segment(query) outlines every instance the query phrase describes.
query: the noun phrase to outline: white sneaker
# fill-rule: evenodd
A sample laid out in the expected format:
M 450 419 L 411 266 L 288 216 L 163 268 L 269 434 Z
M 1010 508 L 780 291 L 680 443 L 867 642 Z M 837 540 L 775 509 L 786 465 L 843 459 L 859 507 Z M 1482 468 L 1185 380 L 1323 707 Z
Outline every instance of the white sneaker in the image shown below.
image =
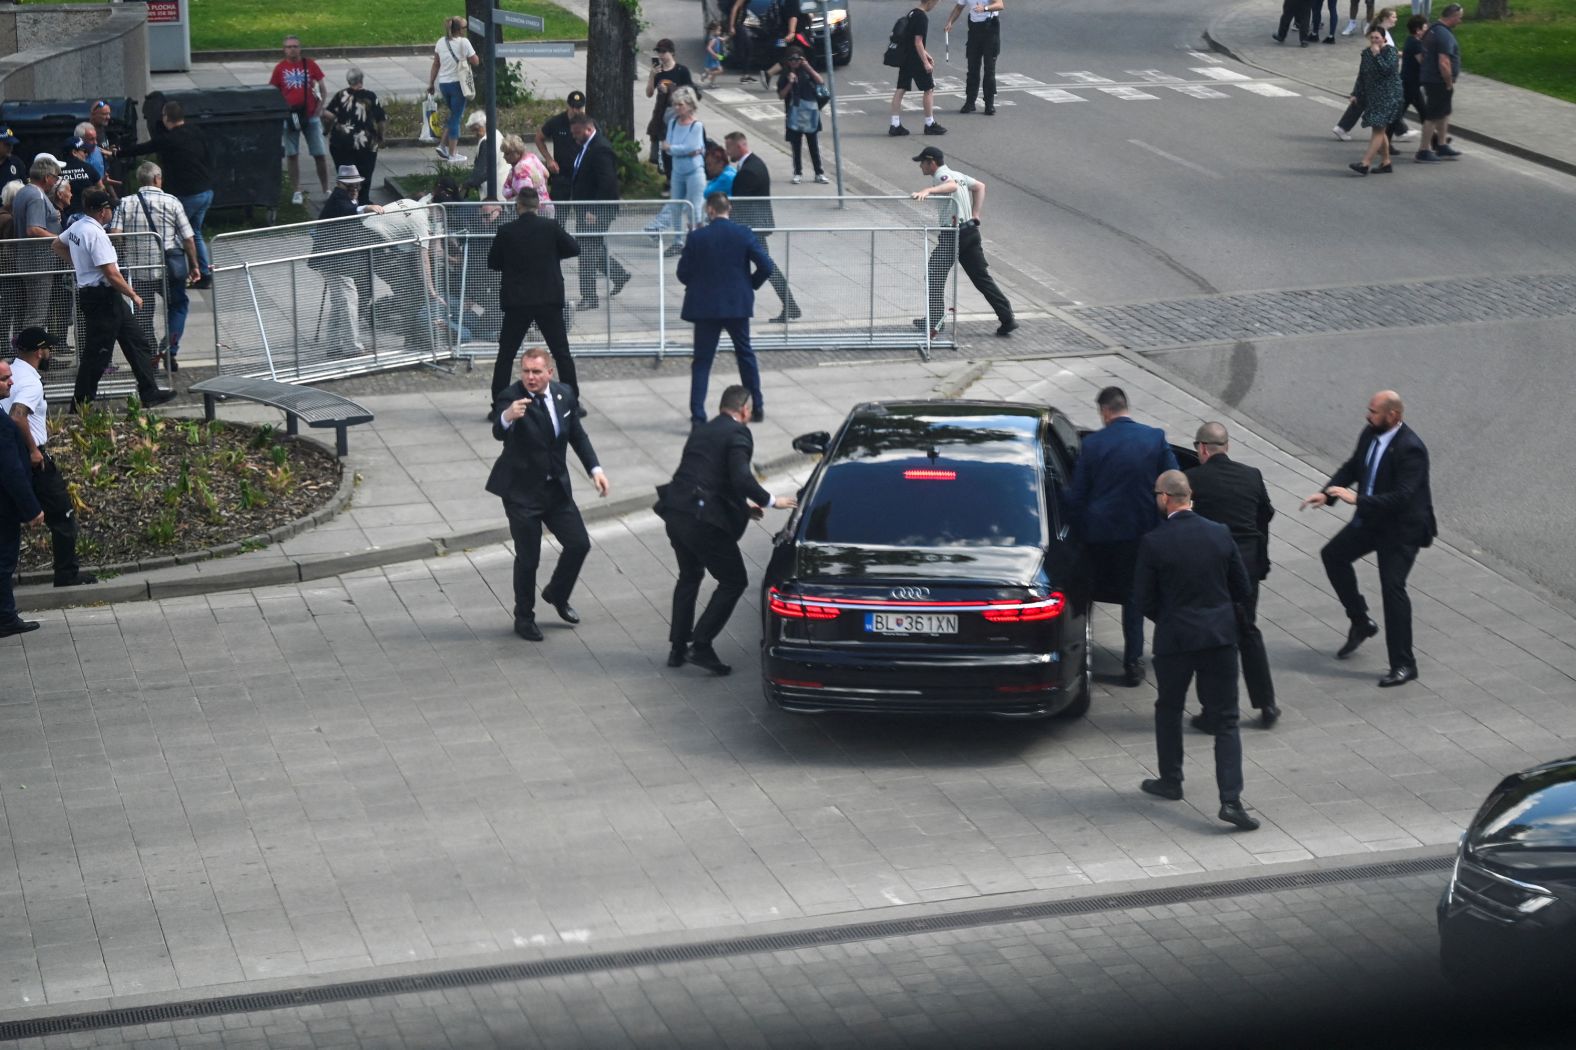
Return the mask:
M 1409 128 L 1408 130 L 1394 137 L 1397 140 L 1409 140 L 1419 137 L 1419 131 L 1414 128 Z
M 458 164 L 465 163 L 468 159 L 464 154 L 456 153 L 452 153 L 448 158 L 451 163 Z
M 825 185 L 830 183 L 830 179 L 824 173 L 815 175 L 814 181 L 815 183 Z
M 304 193 L 298 190 L 292 194 L 291 203 L 294 205 L 302 205 L 304 202 Z
M 801 173 L 795 173 L 790 180 L 792 184 L 798 185 L 804 181 Z
M 1339 140 L 1344 141 L 1351 141 L 1351 137 L 1350 133 L 1342 128 L 1338 124 L 1332 128 L 1333 135 Z
M 1358 22 L 1354 19 L 1350 19 L 1342 31 L 1341 36 L 1349 36 L 1354 34 L 1358 29 Z

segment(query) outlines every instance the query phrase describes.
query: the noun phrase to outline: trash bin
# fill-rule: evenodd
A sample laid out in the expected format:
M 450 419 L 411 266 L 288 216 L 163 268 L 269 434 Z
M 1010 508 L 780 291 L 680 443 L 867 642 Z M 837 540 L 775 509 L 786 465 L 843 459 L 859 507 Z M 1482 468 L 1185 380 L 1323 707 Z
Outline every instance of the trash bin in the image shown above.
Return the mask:
M 149 93 L 142 106 L 151 136 L 166 101 L 180 102 L 186 121 L 201 131 L 208 141 L 213 165 L 214 185 L 213 208 L 262 207 L 271 211 L 279 205 L 282 176 L 282 126 L 289 112 L 278 89 L 267 86 L 202 89 Z
M 43 100 L 11 101 L 0 103 L 0 126 L 10 126 L 21 142 L 15 153 L 27 164 L 40 152 L 47 152 L 59 158 L 66 157 L 65 146 L 77 125 L 89 119 L 92 108 L 97 99 Z M 108 131 L 115 144 L 134 144 L 137 140 L 137 104 L 128 98 L 106 100 L 111 108 L 111 118 Z

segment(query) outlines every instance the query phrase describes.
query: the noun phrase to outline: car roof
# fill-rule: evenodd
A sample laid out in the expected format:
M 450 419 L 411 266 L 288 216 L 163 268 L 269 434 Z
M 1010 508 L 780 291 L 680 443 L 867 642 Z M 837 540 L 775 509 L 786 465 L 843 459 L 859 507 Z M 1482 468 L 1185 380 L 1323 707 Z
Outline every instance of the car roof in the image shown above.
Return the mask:
M 850 422 L 859 419 L 896 415 L 911 416 L 999 417 L 1006 416 L 1037 418 L 1061 413 L 1052 406 L 1042 404 L 964 399 L 927 399 L 866 402 L 854 406 L 849 415 Z

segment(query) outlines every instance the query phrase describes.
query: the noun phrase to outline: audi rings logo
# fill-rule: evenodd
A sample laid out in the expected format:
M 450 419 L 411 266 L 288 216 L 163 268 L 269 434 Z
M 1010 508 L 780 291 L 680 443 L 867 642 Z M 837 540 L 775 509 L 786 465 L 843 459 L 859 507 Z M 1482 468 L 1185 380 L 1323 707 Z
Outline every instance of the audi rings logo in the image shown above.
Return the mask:
M 926 587 L 899 587 L 891 590 L 890 595 L 893 599 L 920 600 L 929 598 L 931 593 L 930 589 Z

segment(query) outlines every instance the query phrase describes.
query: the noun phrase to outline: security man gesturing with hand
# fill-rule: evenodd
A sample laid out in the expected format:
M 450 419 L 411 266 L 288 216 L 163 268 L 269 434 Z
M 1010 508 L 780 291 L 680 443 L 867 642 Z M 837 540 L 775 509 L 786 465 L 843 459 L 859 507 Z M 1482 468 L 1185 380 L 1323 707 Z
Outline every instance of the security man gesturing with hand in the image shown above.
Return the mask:
M 966 114 L 976 112 L 976 102 L 981 86 L 981 70 L 983 64 L 984 115 L 995 115 L 994 99 L 996 92 L 995 66 L 1000 50 L 1000 15 L 1004 8 L 1004 0 L 957 0 L 945 24 L 944 31 L 949 32 L 965 9 L 968 15 L 966 99 L 959 112 Z

